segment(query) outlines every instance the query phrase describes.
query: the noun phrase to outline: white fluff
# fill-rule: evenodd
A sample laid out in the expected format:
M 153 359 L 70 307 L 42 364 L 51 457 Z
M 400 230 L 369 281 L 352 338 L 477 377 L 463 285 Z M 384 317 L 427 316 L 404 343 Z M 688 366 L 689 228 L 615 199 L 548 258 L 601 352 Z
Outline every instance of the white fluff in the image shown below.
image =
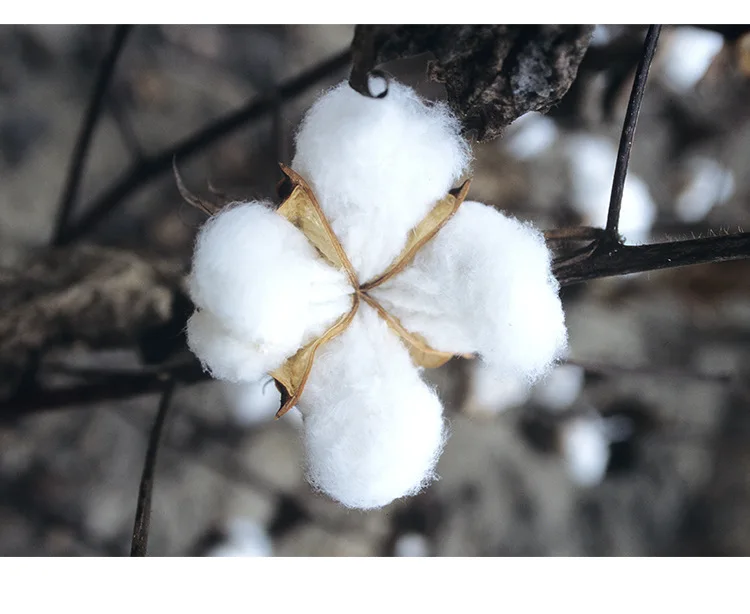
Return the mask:
M 491 415 L 505 412 L 509 409 L 523 405 L 528 401 L 531 393 L 531 386 L 524 377 L 498 375 L 496 370 L 479 360 L 471 362 L 467 398 L 464 404 L 464 411 L 470 414 Z
M 420 378 L 405 348 L 383 320 L 368 305 L 363 305 L 348 329 L 321 349 L 298 407 L 304 416 L 304 439 L 308 461 L 308 479 L 315 486 L 347 507 L 366 509 L 383 506 L 398 498 L 416 493 L 434 477 L 434 468 L 445 438 L 441 404 L 437 396 Z
M 399 557 L 426 557 L 430 556 L 430 550 L 429 543 L 426 537 L 420 533 L 410 532 L 402 535 L 398 537 L 394 545 L 394 556 Z
M 228 523 L 226 539 L 211 549 L 205 556 L 212 557 L 273 557 L 273 548 L 271 539 L 261 525 L 247 519 L 235 518 Z
M 584 382 L 584 369 L 576 365 L 564 364 L 556 367 L 541 381 L 534 388 L 532 394 L 533 401 L 540 406 L 552 412 L 560 412 L 569 408 L 578 398 L 583 388 Z
M 434 349 L 458 353 L 478 353 L 499 376 L 522 376 L 532 381 L 545 373 L 566 347 L 566 331 L 557 282 L 551 273 L 549 251 L 539 231 L 480 203 L 466 201 L 436 237 L 421 249 L 410 267 L 372 292 L 407 329 L 422 334 Z
M 296 154 L 291 166 L 311 184 L 324 211 L 363 283 L 382 273 L 401 251 L 408 233 L 448 191 L 463 173 L 469 160 L 469 147 L 459 134 L 460 125 L 444 104 L 426 105 L 411 88 L 391 81 L 386 98 L 374 99 L 359 95 L 345 82 L 329 91 L 316 102 L 305 117 L 296 138 Z
M 576 417 L 565 424 L 562 433 L 562 451 L 570 477 L 577 484 L 584 487 L 591 487 L 601 482 L 604 478 L 609 460 L 609 449 L 610 441 L 605 422 L 598 413 L 594 413 Z
M 722 35 L 718 33 L 694 27 L 678 27 L 672 31 L 661 53 L 663 75 L 669 86 L 678 92 L 684 92 L 694 88 L 703 77 L 714 59 L 723 46 L 724 42 Z
M 524 115 L 513 123 L 510 127 L 507 136 L 503 137 L 502 144 L 511 155 L 520 160 L 529 160 L 542 154 L 552 146 L 558 135 L 558 130 L 553 120 L 543 114 L 532 112 Z
M 688 162 L 689 180 L 678 196 L 676 202 L 676 213 L 678 218 L 687 223 L 700 221 L 708 214 L 715 205 L 725 203 L 734 194 L 735 184 L 732 172 L 722 166 L 716 160 L 702 156 L 693 156 Z
M 583 217 L 586 224 L 601 227 L 606 224 L 617 152 L 616 147 L 607 137 L 584 134 L 570 135 L 566 141 L 566 151 L 571 171 L 572 191 L 572 205 Z M 656 207 L 647 185 L 631 171 L 628 173 L 624 187 L 619 224 L 619 230 L 628 243 L 644 243 L 648 241 L 651 229 L 656 218 Z
M 306 342 L 319 335 L 351 306 L 350 289 L 346 276 L 323 261 L 301 232 L 289 222 L 261 203 L 245 203 L 230 207 L 213 216 L 203 227 L 197 239 L 189 285 L 191 297 L 200 311 L 191 318 L 187 330 L 190 347 L 215 377 L 236 381 L 257 379 L 263 374 L 276 368 Z M 229 346 L 226 352 L 221 351 L 222 346 Z

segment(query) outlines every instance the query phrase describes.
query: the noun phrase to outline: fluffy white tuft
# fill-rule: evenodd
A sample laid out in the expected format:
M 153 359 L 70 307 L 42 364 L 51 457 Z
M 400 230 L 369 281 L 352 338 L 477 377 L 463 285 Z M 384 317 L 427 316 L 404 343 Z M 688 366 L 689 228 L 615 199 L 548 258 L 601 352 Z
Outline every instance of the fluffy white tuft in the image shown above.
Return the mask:
M 607 137 L 579 134 L 568 136 L 566 143 L 566 150 L 571 170 L 572 192 L 572 205 L 584 218 L 587 224 L 603 228 L 606 224 L 617 152 L 614 144 Z M 643 243 L 648 241 L 651 229 L 656 218 L 656 207 L 646 183 L 630 171 L 624 184 L 619 230 L 629 243 Z
M 580 366 L 569 364 L 564 364 L 556 367 L 541 381 L 535 386 L 532 395 L 533 401 L 542 407 L 552 412 L 560 412 L 569 408 L 578 398 L 584 386 L 584 369 Z
M 724 40 L 722 34 L 695 27 L 679 27 L 672 31 L 661 55 L 663 74 L 667 83 L 676 91 L 684 92 L 694 88 L 703 77 L 714 59 L 723 46 Z
M 232 380 L 258 379 L 264 372 L 272 371 L 307 341 L 319 335 L 351 306 L 351 291 L 344 273 L 325 263 L 303 234 L 289 222 L 261 203 L 243 203 L 222 210 L 205 224 L 197 239 L 189 285 L 191 297 L 201 311 L 192 317 L 187 329 L 189 346 L 215 377 Z
M 422 219 L 436 202 L 445 195 L 465 170 L 470 158 L 469 146 L 460 135 L 460 124 L 444 103 L 429 104 L 407 86 L 394 82 L 389 83 L 388 93 L 382 100 L 361 96 L 345 82 L 323 94 L 308 112 L 296 137 L 296 154 L 291 166 L 310 182 L 324 211 L 363 283 L 382 272 L 397 257 L 405 242 L 408 231 Z
M 405 348 L 383 320 L 368 305 L 363 305 L 346 331 L 320 349 L 298 407 L 304 416 L 304 440 L 307 456 L 309 482 L 348 508 L 370 509 L 383 506 L 398 498 L 414 494 L 435 477 L 434 468 L 445 439 L 441 402 L 421 379 Z
M 480 203 L 466 201 L 454 216 L 433 239 L 422 248 L 410 266 L 373 292 L 407 329 L 422 334 L 434 349 L 458 353 L 478 353 L 499 376 L 523 376 L 531 381 L 544 374 L 565 349 L 567 337 L 562 306 L 558 294 L 558 284 L 551 272 L 551 255 L 539 231 Z

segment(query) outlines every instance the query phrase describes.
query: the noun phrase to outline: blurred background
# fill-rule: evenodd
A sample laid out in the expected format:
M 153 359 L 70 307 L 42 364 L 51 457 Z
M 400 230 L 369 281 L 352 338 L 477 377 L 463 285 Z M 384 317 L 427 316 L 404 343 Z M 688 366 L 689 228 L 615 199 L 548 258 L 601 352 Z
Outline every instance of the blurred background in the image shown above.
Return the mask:
M 571 346 L 570 359 L 532 390 L 520 382 L 493 379 L 478 363 L 458 359 L 425 374 L 443 398 L 452 433 L 437 470 L 442 478 L 419 495 L 371 512 L 349 511 L 313 492 L 304 480 L 296 416 L 272 420 L 279 403 L 273 383 L 239 387 L 206 380 L 192 364 L 180 330 L 190 310 L 180 286 L 203 215 L 181 199 L 171 167 L 173 152 L 188 189 L 210 199 L 214 190 L 235 198 L 275 198 L 279 161 L 290 163 L 295 125 L 321 90 L 346 78 L 353 26 L 138 26 L 129 33 L 104 100 L 73 213 L 64 233 L 56 231 L 78 132 L 114 30 L 101 26 L 0 26 L 0 555 L 126 555 L 129 550 L 139 481 L 161 385 L 157 374 L 167 364 L 183 369 L 158 457 L 149 554 L 207 556 L 750 555 L 750 262 L 736 261 L 593 281 L 563 289 Z M 620 227 L 629 244 L 725 234 L 750 228 L 750 40 L 738 28 L 664 27 L 654 61 L 636 136 Z M 548 115 L 526 114 L 498 139 L 477 146 L 470 196 L 545 228 L 604 224 L 619 135 L 646 28 L 634 26 L 597 26 L 575 83 Z M 441 95 L 424 77 L 425 58 L 392 67 L 408 84 Z M 237 111 L 235 124 L 221 124 L 222 118 Z M 107 210 L 91 222 L 91 210 Z

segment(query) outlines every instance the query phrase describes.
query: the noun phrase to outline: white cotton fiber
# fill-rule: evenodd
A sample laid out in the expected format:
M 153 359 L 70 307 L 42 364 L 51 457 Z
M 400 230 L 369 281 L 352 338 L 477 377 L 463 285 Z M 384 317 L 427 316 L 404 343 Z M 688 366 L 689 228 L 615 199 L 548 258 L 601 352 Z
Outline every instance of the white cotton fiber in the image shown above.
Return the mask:
M 549 374 L 534 387 L 532 395 L 533 401 L 540 406 L 552 412 L 560 412 L 569 408 L 578 398 L 584 386 L 584 369 L 578 365 L 564 364 L 555 367 Z
M 722 34 L 695 27 L 678 27 L 669 33 L 669 37 L 660 51 L 663 75 L 670 87 L 679 92 L 685 92 L 695 87 L 705 74 L 714 58 L 723 47 L 724 41 Z
M 222 395 L 235 418 L 238 423 L 244 426 L 251 426 L 272 420 L 280 407 L 280 394 L 273 379 L 267 376 L 255 381 L 245 381 L 237 383 L 231 382 L 220 382 Z
M 445 104 L 428 104 L 410 88 L 392 81 L 386 96 L 382 99 L 363 97 L 344 82 L 323 95 L 308 112 L 297 135 L 295 157 L 291 166 L 311 184 L 324 211 L 363 283 L 382 273 L 401 251 L 409 230 L 423 218 L 437 201 L 445 196 L 466 169 L 470 156 L 468 145 L 459 134 L 460 126 Z
M 411 266 L 372 292 L 408 330 L 422 334 L 434 349 L 459 353 L 478 353 L 499 376 L 522 376 L 532 381 L 544 373 L 565 348 L 567 337 L 557 282 L 551 272 L 551 256 L 541 233 L 529 225 L 503 215 L 496 210 L 476 202 L 465 202 L 454 216 L 435 237 L 420 250 Z
M 298 406 L 304 417 L 304 440 L 307 456 L 307 472 L 310 483 L 347 507 L 365 509 L 381 507 L 400 497 L 414 494 L 434 478 L 434 468 L 445 438 L 441 403 L 433 391 L 422 381 L 405 348 L 383 320 L 368 305 L 362 305 L 348 330 L 321 348 Z
M 475 360 L 471 363 L 469 377 L 467 398 L 464 404 L 464 411 L 469 414 L 490 415 L 502 413 L 509 409 L 523 405 L 530 398 L 531 386 L 525 377 L 519 376 L 498 375 L 497 370 L 479 360 Z
M 345 274 L 324 262 L 304 235 L 288 221 L 261 203 L 245 203 L 229 207 L 210 218 L 201 230 L 197 240 L 189 284 L 191 297 L 201 311 L 188 325 L 188 340 L 191 348 L 211 370 L 215 377 L 231 379 L 256 379 L 264 372 L 271 371 L 306 342 L 319 335 L 351 307 L 350 288 Z M 233 338 L 222 357 L 218 337 Z M 238 365 L 237 360 L 249 361 L 247 366 Z M 213 340 L 210 331 L 215 331 L 217 337 Z
M 430 547 L 427 538 L 422 534 L 414 532 L 409 532 L 399 536 L 395 541 L 393 554 L 397 557 L 426 557 L 430 556 Z
M 575 134 L 566 138 L 566 152 L 571 171 L 572 193 L 572 206 L 582 215 L 585 224 L 603 228 L 606 224 L 617 152 L 616 145 L 604 136 L 581 134 Z M 647 242 L 656 217 L 656 208 L 647 185 L 630 170 L 624 186 L 619 225 L 620 234 L 624 236 L 627 243 L 634 244 Z

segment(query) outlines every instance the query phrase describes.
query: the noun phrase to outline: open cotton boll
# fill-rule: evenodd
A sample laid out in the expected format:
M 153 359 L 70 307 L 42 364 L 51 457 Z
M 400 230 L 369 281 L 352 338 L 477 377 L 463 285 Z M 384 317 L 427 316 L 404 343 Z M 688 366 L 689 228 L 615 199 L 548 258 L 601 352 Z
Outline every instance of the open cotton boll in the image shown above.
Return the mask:
M 288 221 L 261 203 L 244 203 L 226 208 L 210 218 L 200 231 L 196 244 L 189 284 L 191 297 L 198 308 L 214 317 L 227 334 L 254 344 L 260 353 L 271 357 L 291 355 L 307 341 L 319 335 L 351 307 L 350 288 L 345 274 L 327 264 L 303 234 Z M 276 361 L 268 358 L 266 370 L 277 367 Z
M 583 388 L 584 382 L 584 369 L 576 365 L 564 364 L 556 367 L 541 381 L 533 389 L 532 398 L 538 405 L 552 412 L 559 412 L 568 409 L 578 398 Z
M 567 337 L 562 306 L 558 294 L 558 284 L 551 272 L 551 255 L 539 231 L 480 203 L 466 201 L 438 234 L 419 251 L 411 265 L 371 293 L 410 331 L 421 334 L 434 349 L 457 353 L 478 353 L 498 374 L 525 377 L 531 381 L 543 374 L 566 347 Z
M 677 92 L 684 92 L 694 88 L 703 77 L 714 59 L 723 46 L 724 42 L 723 36 L 717 32 L 712 32 L 704 29 L 692 27 L 679 27 L 671 31 L 666 43 L 661 51 L 661 60 L 663 75 L 668 85 Z
M 561 433 L 562 441 L 562 451 L 571 479 L 577 484 L 584 487 L 590 487 L 600 483 L 605 476 L 610 455 L 609 448 L 610 442 L 605 421 L 597 413 L 574 418 L 565 424 Z
M 511 155 L 520 160 L 528 160 L 538 156 L 548 149 L 556 141 L 558 134 L 558 130 L 553 120 L 543 114 L 532 112 L 524 115 L 511 125 L 507 134 L 502 141 L 505 148 Z
M 440 401 L 421 379 L 406 349 L 384 321 L 368 305 L 362 305 L 348 329 L 321 348 L 313 366 L 303 395 L 297 405 L 304 417 L 304 441 L 307 457 L 307 472 L 310 483 L 347 507 L 369 509 L 384 506 L 398 498 L 414 494 L 434 478 L 434 468 L 444 443 L 444 424 Z
M 498 375 L 497 370 L 478 359 L 471 363 L 467 396 L 464 406 L 464 412 L 471 414 L 477 414 L 492 415 L 502 413 L 511 408 L 523 405 L 530 398 L 531 386 L 525 377 L 516 376 Z
M 445 104 L 428 104 L 409 87 L 395 82 L 389 84 L 388 94 L 383 99 L 369 98 L 358 93 L 345 82 L 323 94 L 307 113 L 296 137 L 296 154 L 291 166 L 310 183 L 324 211 L 361 281 L 365 282 L 382 273 L 401 251 L 408 233 L 451 188 L 465 170 L 470 158 L 468 145 L 460 135 L 460 124 Z
M 273 548 L 271 539 L 263 527 L 257 523 L 247 519 L 236 518 L 229 521 L 226 539 L 207 552 L 205 556 L 212 557 L 273 557 Z
M 590 226 L 604 227 L 606 224 L 617 152 L 615 145 L 606 137 L 583 134 L 575 134 L 566 138 L 566 152 L 571 171 L 572 193 L 572 205 Z M 647 242 L 656 217 L 656 208 L 647 185 L 630 171 L 624 184 L 619 230 L 629 244 Z
M 687 169 L 689 176 L 688 182 L 677 197 L 675 211 L 679 219 L 687 223 L 697 222 L 705 217 L 715 205 L 724 203 L 734 194 L 735 184 L 732 172 L 721 165 L 713 159 L 703 156 L 695 156 L 689 160 Z

